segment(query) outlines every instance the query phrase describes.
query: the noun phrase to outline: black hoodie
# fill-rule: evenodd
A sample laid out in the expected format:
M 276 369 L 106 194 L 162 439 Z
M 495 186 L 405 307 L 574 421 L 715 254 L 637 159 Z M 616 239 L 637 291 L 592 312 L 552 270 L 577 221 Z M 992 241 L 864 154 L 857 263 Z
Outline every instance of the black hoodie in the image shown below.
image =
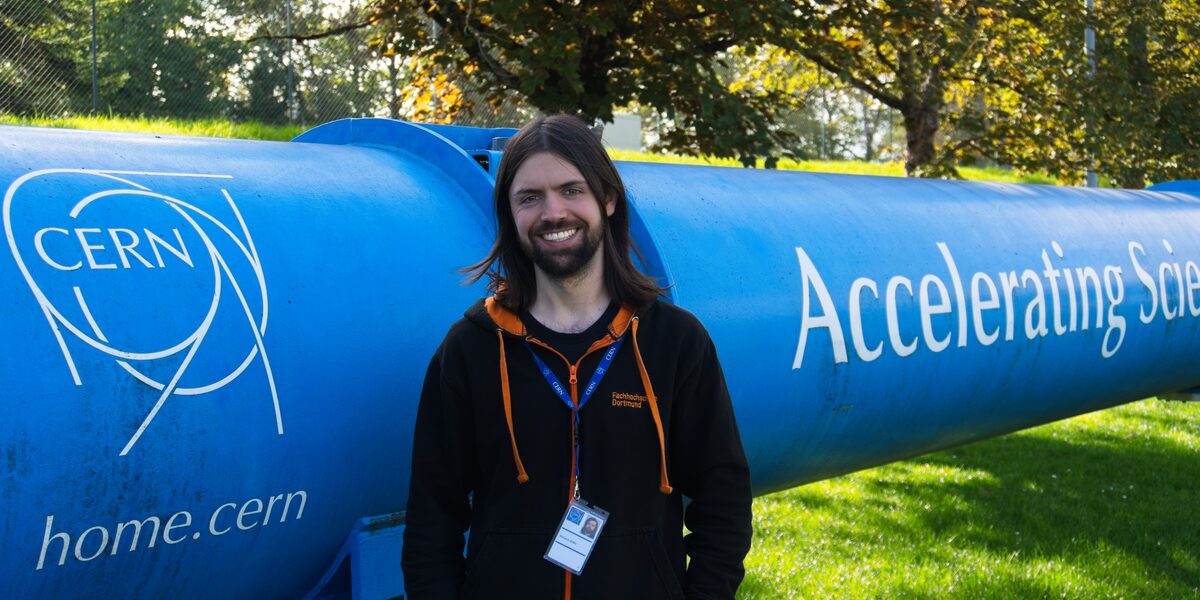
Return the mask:
M 743 561 L 752 537 L 749 471 L 716 351 L 707 333 L 693 314 L 659 301 L 637 312 L 614 307 L 584 334 L 556 334 L 501 308 L 498 303 L 479 301 L 451 328 L 428 368 L 418 409 L 402 562 L 409 599 L 496 598 L 547 599 L 732 598 L 744 574 Z M 625 338 L 609 369 L 580 414 L 580 497 L 611 514 L 581 575 L 574 576 L 543 558 L 573 493 L 572 411 L 553 393 L 529 352 L 534 350 L 566 386 L 572 378 L 568 363 L 555 346 L 592 348 L 575 367 L 578 399 L 609 344 Z M 463 533 L 471 530 L 463 557 Z M 692 500 L 684 511 L 684 495 Z

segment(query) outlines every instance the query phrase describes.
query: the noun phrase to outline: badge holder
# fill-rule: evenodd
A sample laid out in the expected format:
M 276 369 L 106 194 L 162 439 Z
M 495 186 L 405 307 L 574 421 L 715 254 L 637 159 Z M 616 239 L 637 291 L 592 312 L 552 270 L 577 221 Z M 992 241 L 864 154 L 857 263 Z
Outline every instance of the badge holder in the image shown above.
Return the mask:
M 575 499 L 569 506 L 544 557 L 547 560 L 579 576 L 592 551 L 609 515 L 607 511 L 593 506 L 581 499 Z

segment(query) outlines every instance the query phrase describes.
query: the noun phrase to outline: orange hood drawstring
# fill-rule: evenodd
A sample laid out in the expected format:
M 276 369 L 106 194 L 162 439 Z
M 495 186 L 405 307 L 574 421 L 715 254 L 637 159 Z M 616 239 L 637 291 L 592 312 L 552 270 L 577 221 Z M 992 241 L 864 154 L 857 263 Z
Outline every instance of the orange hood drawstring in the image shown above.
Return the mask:
M 518 472 L 517 481 L 522 484 L 528 481 L 529 477 L 522 463 L 517 445 L 513 424 L 511 400 L 502 330 L 496 329 L 499 340 L 500 358 L 500 373 L 504 410 L 511 441 L 513 457 Z
M 517 480 L 521 485 L 530 480 L 520 457 L 513 424 L 511 398 L 503 335 L 505 331 L 521 337 L 526 335 L 524 325 L 517 316 L 503 307 L 492 297 L 488 297 L 485 302 L 485 307 L 489 315 L 498 327 L 496 331 L 498 338 L 500 358 L 500 375 L 504 410 L 512 448 L 513 457 L 517 470 Z
M 657 400 L 641 355 L 637 337 L 639 319 L 635 316 L 632 321 L 632 335 L 634 344 L 635 356 L 652 416 L 656 427 L 660 450 L 660 480 L 659 491 L 664 494 L 671 494 L 673 489 L 668 480 L 665 452 L 665 440 L 663 427 L 657 404 Z
M 504 410 L 512 448 L 513 457 L 517 470 L 517 481 L 522 484 L 530 480 L 519 454 L 512 417 L 511 396 L 503 334 L 506 332 L 550 349 L 554 349 L 529 336 L 523 323 L 517 315 L 502 306 L 491 296 L 485 300 L 486 311 L 497 325 L 500 360 L 500 375 Z M 608 328 L 609 340 L 600 339 L 593 343 L 585 355 L 609 345 L 624 335 L 631 323 L 636 361 L 655 425 L 660 451 L 660 480 L 659 491 L 664 494 L 671 494 L 673 489 L 668 480 L 666 461 L 665 438 L 656 398 L 637 341 L 638 318 L 630 308 L 623 306 Z

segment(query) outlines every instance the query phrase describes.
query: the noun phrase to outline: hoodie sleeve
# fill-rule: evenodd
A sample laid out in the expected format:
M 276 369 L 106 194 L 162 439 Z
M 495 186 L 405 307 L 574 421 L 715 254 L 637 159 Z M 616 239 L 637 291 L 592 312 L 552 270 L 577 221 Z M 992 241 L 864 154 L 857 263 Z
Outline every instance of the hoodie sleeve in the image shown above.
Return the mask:
M 470 521 L 469 495 L 475 485 L 469 457 L 474 456 L 474 438 L 466 395 L 457 385 L 466 378 L 455 376 L 446 341 L 436 352 L 428 368 L 419 402 L 413 441 L 412 466 L 401 562 L 407 597 L 413 600 L 458 598 L 465 577 L 464 536 Z
M 694 366 L 677 387 L 675 413 L 672 418 L 671 451 L 674 458 L 672 477 L 682 494 L 692 499 L 684 514 L 684 522 L 691 533 L 685 537 L 685 547 L 690 559 L 686 574 L 685 595 L 689 600 L 710 599 L 732 599 L 744 576 L 744 558 L 750 547 L 752 534 L 750 474 L 728 391 L 713 343 L 702 327 L 693 348 L 696 355 Z

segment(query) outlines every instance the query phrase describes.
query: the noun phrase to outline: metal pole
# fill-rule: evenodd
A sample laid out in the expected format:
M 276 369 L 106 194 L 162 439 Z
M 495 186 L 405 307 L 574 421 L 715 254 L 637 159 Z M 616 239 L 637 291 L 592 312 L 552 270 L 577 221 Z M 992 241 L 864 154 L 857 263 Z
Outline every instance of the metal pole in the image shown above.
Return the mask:
M 391 95 L 389 105 L 389 111 L 392 119 L 399 119 L 398 91 L 397 84 L 397 78 L 398 72 L 396 64 L 396 56 L 393 52 L 390 57 L 389 71 Z
M 822 114 L 820 121 L 820 129 L 819 160 L 826 160 L 825 144 L 826 142 L 826 119 L 828 111 L 827 103 L 827 99 L 825 95 L 826 91 L 823 86 L 823 69 L 818 66 L 818 93 L 821 93 L 822 104 L 826 114 Z
M 95 115 L 98 111 L 98 91 L 97 52 L 98 48 L 97 39 L 97 19 L 96 0 L 91 0 L 91 48 L 92 68 L 91 72 L 92 80 L 92 114 Z
M 288 37 L 288 50 L 286 59 L 287 65 L 287 114 L 289 121 L 295 121 L 296 117 L 296 107 L 294 83 L 294 70 L 293 66 L 294 42 L 292 38 L 292 0 L 287 0 L 286 5 L 286 34 Z
M 1089 70 L 1089 78 L 1094 79 L 1096 70 L 1095 57 L 1095 33 L 1091 23 L 1091 19 L 1094 9 L 1094 0 L 1085 0 L 1087 22 L 1085 28 L 1085 54 L 1088 60 Z M 1098 176 L 1095 170 L 1095 158 L 1089 151 L 1088 162 L 1089 167 L 1086 172 L 1086 187 L 1093 188 L 1098 187 Z M 1091 117 L 1087 121 L 1086 136 L 1090 144 L 1094 136 Z

